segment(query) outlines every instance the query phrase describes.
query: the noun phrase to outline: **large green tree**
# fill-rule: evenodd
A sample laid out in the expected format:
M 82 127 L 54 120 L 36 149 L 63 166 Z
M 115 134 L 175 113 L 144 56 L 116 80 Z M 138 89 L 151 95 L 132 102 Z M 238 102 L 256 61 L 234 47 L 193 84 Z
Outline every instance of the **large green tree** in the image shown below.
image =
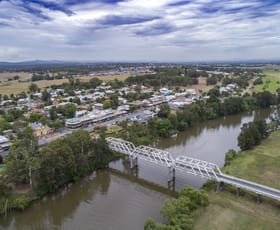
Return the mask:
M 37 169 L 39 164 L 37 154 L 38 146 L 38 142 L 37 138 L 33 134 L 33 129 L 29 126 L 18 132 L 17 137 L 10 148 L 10 152 L 7 158 L 6 162 L 7 172 L 10 180 L 16 184 L 25 184 L 29 183 L 32 188 L 33 182 L 33 172 Z

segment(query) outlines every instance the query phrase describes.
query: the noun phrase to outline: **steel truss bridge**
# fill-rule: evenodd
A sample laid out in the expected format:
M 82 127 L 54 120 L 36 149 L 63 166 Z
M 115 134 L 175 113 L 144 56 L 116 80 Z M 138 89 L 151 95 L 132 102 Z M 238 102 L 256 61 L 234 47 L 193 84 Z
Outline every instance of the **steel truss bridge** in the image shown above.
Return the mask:
M 138 159 L 140 159 L 157 164 L 163 166 L 167 167 L 169 170 L 169 179 L 170 181 L 175 179 L 175 171 L 178 170 L 190 174 L 197 175 L 203 178 L 210 179 L 214 180 L 218 182 L 218 190 L 221 189 L 224 183 L 230 184 L 237 187 L 238 195 L 240 188 L 245 189 L 253 192 L 257 194 L 259 199 L 259 195 L 263 195 L 280 201 L 280 190 L 235 177 L 227 175 L 222 173 L 217 165 L 212 163 L 189 157 L 185 156 L 179 156 L 174 159 L 169 152 L 162 150 L 142 145 L 137 147 L 131 142 L 126 141 L 118 138 L 108 137 L 106 140 L 110 149 L 114 151 L 122 153 L 128 156 L 130 160 L 130 167 L 132 168 L 138 165 Z

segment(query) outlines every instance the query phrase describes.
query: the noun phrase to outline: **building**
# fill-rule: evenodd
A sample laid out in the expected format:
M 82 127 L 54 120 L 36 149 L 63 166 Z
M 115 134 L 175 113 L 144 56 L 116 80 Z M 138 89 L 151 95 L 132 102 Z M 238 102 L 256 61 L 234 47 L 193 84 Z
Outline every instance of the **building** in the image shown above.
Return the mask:
M 96 124 L 114 119 L 128 113 L 128 111 L 124 110 L 115 110 L 110 109 L 106 110 L 95 110 L 82 117 L 78 117 L 66 120 L 65 124 L 67 128 L 74 129 Z
M 0 150 L 4 151 L 9 149 L 10 144 L 9 139 L 4 136 L 0 135 Z
M 161 88 L 159 91 L 161 94 L 166 96 L 167 95 L 171 94 L 172 92 L 172 90 L 170 90 L 167 88 Z
M 33 132 L 34 135 L 38 137 L 44 136 L 49 134 L 53 133 L 53 129 L 47 126 L 42 124 L 43 123 L 32 123 L 31 125 Z

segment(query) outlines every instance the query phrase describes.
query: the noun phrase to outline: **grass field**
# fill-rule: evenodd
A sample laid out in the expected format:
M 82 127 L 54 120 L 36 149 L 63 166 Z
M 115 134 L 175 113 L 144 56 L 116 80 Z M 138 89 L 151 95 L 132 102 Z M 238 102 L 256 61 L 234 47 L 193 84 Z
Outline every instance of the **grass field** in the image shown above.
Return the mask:
M 260 91 L 267 90 L 273 93 L 276 92 L 277 89 L 280 88 L 280 70 L 278 69 L 274 69 L 276 70 L 268 70 L 264 71 L 265 77 L 263 79 L 263 84 L 257 86 L 257 91 Z
M 8 81 L 10 82 L 4 82 L 0 83 L 0 93 L 3 95 L 7 94 L 7 95 L 20 93 L 24 91 L 27 92 L 28 88 L 31 83 L 32 82 L 30 82 Z M 44 80 L 33 82 L 38 85 L 39 88 L 43 89 L 52 85 L 59 85 L 63 83 L 68 82 L 68 79 L 57 79 L 53 80 Z M 117 79 L 121 81 L 125 80 L 129 75 L 130 77 L 129 73 L 124 75 L 120 75 L 104 76 L 98 76 L 96 77 L 106 82 L 107 82 L 111 80 Z M 12 76 L 19 75 L 21 80 L 30 80 L 32 76 L 25 73 L 7 73 L 6 75 L 4 74 L 0 75 L 0 79 L 7 79 L 7 77 Z M 93 77 L 87 76 L 82 76 L 84 77 L 79 77 L 80 81 L 84 82 L 88 81 Z
M 238 197 L 232 192 L 227 191 L 223 191 L 219 193 L 211 192 L 209 194 L 210 205 L 204 209 L 199 209 L 194 218 L 195 222 L 194 230 L 268 230 L 278 230 L 280 225 L 280 206 L 276 204 L 272 204 L 265 202 L 258 204 L 252 199 L 255 197 L 243 196 Z
M 240 198 L 235 195 L 235 190 L 232 186 L 226 185 L 224 189 L 219 193 L 215 193 L 213 189 L 209 192 L 210 205 L 206 209 L 200 210 L 196 213 L 195 224 L 195 229 L 198 230 L 204 229 L 211 230 L 222 230 L 263 229 L 280 229 L 280 202 L 275 201 L 268 198 L 262 197 L 263 202 L 260 204 L 256 204 L 256 195 L 242 190 Z M 221 170 L 225 173 L 276 188 L 280 190 L 280 131 L 273 132 L 273 133 L 258 146 L 252 150 L 241 152 L 236 159 L 232 161 L 230 165 Z
M 280 189 L 280 140 L 280 130 L 275 132 L 271 133 L 271 135 L 258 146 L 252 150 L 241 152 L 238 156 L 229 166 L 225 167 L 222 171 L 228 174 L 253 181 L 259 183 L 267 185 L 275 188 Z

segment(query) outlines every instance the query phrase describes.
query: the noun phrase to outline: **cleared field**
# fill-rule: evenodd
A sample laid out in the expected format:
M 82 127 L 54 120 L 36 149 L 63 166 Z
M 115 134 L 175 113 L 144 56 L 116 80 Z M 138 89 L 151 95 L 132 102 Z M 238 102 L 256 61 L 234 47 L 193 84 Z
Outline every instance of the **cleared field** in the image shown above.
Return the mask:
M 5 73 L 0 73 L 0 81 L 7 80 L 10 78 L 13 78 L 14 76 L 18 76 L 20 77 L 19 80 L 26 80 L 31 79 L 32 74 L 31 73 L 21 72 L 3 72 Z
M 24 91 L 27 92 L 28 88 L 31 83 L 32 82 L 30 82 L 8 81 L 10 82 L 6 82 L 0 83 L 0 93 L 3 95 L 7 94 L 7 95 L 20 93 Z M 33 82 L 38 85 L 39 88 L 43 89 L 51 86 L 52 85 L 60 85 L 60 84 L 68 82 L 68 79 L 57 79 L 53 80 L 44 80 Z M 124 81 L 129 75 L 130 77 L 129 73 L 124 75 L 120 75 L 104 76 L 98 76 L 96 77 L 102 80 L 102 81 L 107 82 L 111 80 L 117 79 L 121 81 Z M 83 77 L 79 77 L 80 81 L 85 82 L 89 81 L 89 80 L 94 77 L 86 76 L 81 76 Z M 28 77 L 26 74 L 25 79 L 26 80 L 31 79 L 31 75 Z M 12 76 L 16 76 L 13 73 Z M 20 79 L 24 79 L 22 78 L 20 77 Z
M 257 86 L 257 91 L 262 91 L 266 90 L 272 92 L 272 93 L 276 92 L 277 89 L 280 88 L 280 70 L 276 69 L 274 70 L 268 70 L 264 71 L 265 77 L 263 79 L 263 84 Z
M 210 89 L 214 87 L 210 85 L 207 85 L 206 81 L 207 79 L 208 78 L 200 77 L 198 79 L 198 84 L 196 85 L 191 85 L 190 88 L 192 88 L 196 90 L 197 91 L 201 90 L 202 91 L 204 92 L 209 90 Z

